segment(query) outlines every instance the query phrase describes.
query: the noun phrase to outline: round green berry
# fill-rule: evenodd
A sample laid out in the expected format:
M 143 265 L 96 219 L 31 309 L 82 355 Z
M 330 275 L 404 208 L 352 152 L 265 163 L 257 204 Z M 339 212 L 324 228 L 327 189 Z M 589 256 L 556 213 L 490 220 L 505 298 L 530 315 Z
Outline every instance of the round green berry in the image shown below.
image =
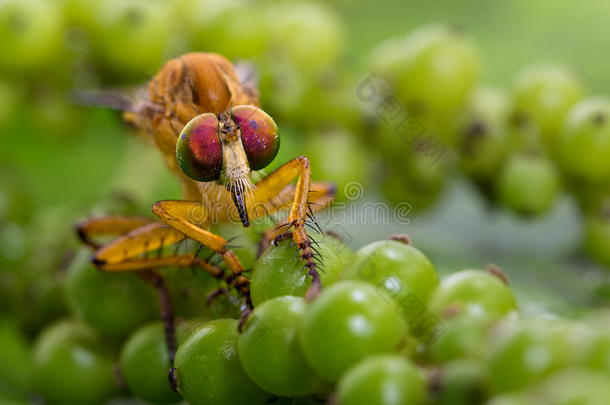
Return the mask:
M 131 392 L 137 397 L 152 403 L 164 404 L 178 402 L 182 397 L 171 389 L 168 377 L 170 363 L 164 325 L 160 321 L 143 326 L 130 336 L 121 351 L 120 364 L 122 374 Z M 201 322 L 195 321 L 185 322 L 176 322 L 176 342 L 178 346 L 183 343 L 191 332 Z
M 405 40 L 403 61 L 399 64 L 400 74 L 397 85 L 397 93 L 407 104 L 416 108 L 439 110 L 451 109 L 463 104 L 469 92 L 478 79 L 480 71 L 480 57 L 475 43 L 461 28 L 441 25 L 434 25 L 421 28 L 410 34 Z
M 103 333 L 114 336 L 124 336 L 142 324 L 157 317 L 159 312 L 156 295 L 153 288 L 133 274 L 115 274 L 105 273 L 88 264 L 89 250 L 81 249 L 68 269 L 66 275 L 64 288 L 67 296 L 68 303 L 73 313 Z
M 342 279 L 363 281 L 372 284 L 380 291 L 384 291 L 399 304 L 406 300 L 415 300 L 425 306 L 430 296 L 439 283 L 439 279 L 434 267 L 427 257 L 418 249 L 402 242 L 391 240 L 372 242 L 356 252 L 354 259 L 347 264 L 342 274 Z
M 482 270 L 464 270 L 453 274 L 443 280 L 432 296 L 429 302 L 429 309 L 442 318 L 456 314 L 461 314 L 488 319 L 498 319 L 517 309 L 515 297 L 506 283 L 498 277 Z
M 306 305 L 303 299 L 299 297 L 285 296 L 271 299 L 264 302 L 251 313 L 239 338 L 238 349 L 240 360 L 246 372 L 254 382 L 267 391 L 275 395 L 289 397 L 301 396 L 313 393 L 320 384 L 318 379 L 305 361 L 298 342 L 297 331 L 306 311 Z
M 543 213 L 549 210 L 558 198 L 560 187 L 560 181 L 559 172 L 551 161 L 543 157 L 521 154 L 510 157 L 499 177 L 498 192 L 501 203 L 508 208 L 521 215 L 531 216 Z
M 251 295 L 254 306 L 258 306 L 263 302 L 271 298 L 287 295 L 300 296 L 304 297 L 311 284 L 311 277 L 307 275 L 308 269 L 304 266 L 304 262 L 300 257 L 300 252 L 291 239 L 279 242 L 277 246 L 271 246 L 259 258 L 253 268 L 251 282 Z M 318 270 L 323 286 L 329 286 L 337 280 L 342 269 L 354 253 L 344 244 L 333 236 L 310 233 L 311 238 L 315 239 L 311 246 L 318 251 L 313 253 L 319 266 Z
M 175 363 L 177 383 L 179 391 L 188 403 L 194 405 L 226 405 L 247 403 L 252 404 L 265 404 L 270 395 L 263 391 L 248 377 L 241 364 L 237 353 L 238 335 L 238 321 L 229 319 L 219 319 L 205 323 L 192 333 L 179 348 L 176 354 Z
M 598 97 L 592 97 L 581 101 L 572 108 L 567 116 L 559 142 L 558 157 L 560 163 L 566 173 L 576 178 L 594 181 L 599 180 L 607 180 L 610 175 L 610 132 L 610 99 Z
M 113 370 L 113 360 L 107 353 L 102 344 L 102 339 L 95 330 L 86 325 L 76 321 L 67 320 L 48 326 L 38 337 L 33 348 L 32 367 L 32 383 L 34 390 L 42 396 L 51 404 L 72 405 L 93 405 L 101 403 L 116 391 L 116 387 Z
M 406 359 L 398 356 L 390 355 L 374 356 L 365 359 L 351 368 L 344 374 L 339 382 L 337 392 L 338 405 L 367 405 L 371 404 L 386 405 L 401 405 L 406 404 L 415 405 L 425 403 L 426 395 L 426 386 L 424 378 L 416 366 Z
M 557 138 L 563 122 L 570 108 L 584 96 L 583 84 L 578 76 L 565 66 L 546 64 L 530 65 L 517 74 L 514 84 L 514 96 L 516 113 L 525 118 L 533 120 L 539 129 L 544 140 L 552 146 Z
M 300 343 L 307 362 L 319 375 L 329 381 L 337 381 L 343 372 L 355 363 L 369 355 L 392 352 L 407 335 L 407 326 L 395 304 L 386 296 L 368 283 L 353 281 L 344 281 L 326 288 L 310 305 L 302 324 L 300 332 Z

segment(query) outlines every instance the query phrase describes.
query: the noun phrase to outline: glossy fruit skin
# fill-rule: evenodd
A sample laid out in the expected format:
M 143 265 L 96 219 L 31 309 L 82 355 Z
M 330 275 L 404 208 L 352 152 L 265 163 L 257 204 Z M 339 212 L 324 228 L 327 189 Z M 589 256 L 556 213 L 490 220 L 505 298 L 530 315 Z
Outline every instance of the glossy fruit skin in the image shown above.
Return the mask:
M 400 305 L 407 297 L 414 296 L 423 306 L 427 304 L 429 297 L 440 282 L 434 267 L 427 257 L 417 248 L 398 241 L 386 240 L 371 243 L 359 249 L 356 253 L 354 259 L 346 265 L 341 277 L 346 280 L 360 280 L 371 284 L 379 290 L 386 293 Z
M 392 352 L 407 335 L 406 323 L 393 303 L 368 283 L 353 281 L 344 281 L 326 288 L 310 305 L 302 324 L 300 335 L 300 343 L 307 362 L 318 374 L 328 381 L 336 382 L 345 370 L 368 355 Z
M 543 378 L 569 364 L 572 359 L 574 351 L 574 346 L 566 342 L 564 326 L 557 322 L 541 319 L 536 319 L 529 321 L 521 321 L 507 325 L 505 330 L 499 330 L 486 359 L 489 375 L 488 380 L 490 392 L 501 393 L 518 390 Z
M 123 378 L 133 395 L 148 402 L 162 404 L 176 403 L 182 397 L 171 389 L 168 378 L 168 373 L 170 364 L 165 334 L 164 325 L 160 322 L 155 322 L 142 327 L 132 334 L 122 348 L 120 358 L 120 365 Z M 183 343 L 191 332 L 202 322 L 195 320 L 193 321 L 176 323 L 176 341 L 178 346 Z
M 264 111 L 254 106 L 246 105 L 233 107 L 231 110 L 232 117 L 241 130 L 241 138 L 251 170 L 259 170 L 267 166 L 274 159 L 278 152 L 280 144 L 280 140 L 277 126 L 273 119 Z
M 529 216 L 539 215 L 551 209 L 558 197 L 560 189 L 560 181 L 559 172 L 551 161 L 541 156 L 534 156 L 523 154 L 518 154 L 512 156 L 507 162 L 499 177 L 498 191 L 500 203 L 520 215 Z
M 412 106 L 418 105 L 425 109 L 440 110 L 452 109 L 463 103 L 479 76 L 480 70 L 480 62 L 477 48 L 471 38 L 460 30 L 454 27 L 439 25 L 430 25 L 419 29 L 406 36 L 403 48 L 403 60 L 396 66 L 399 70 L 396 90 L 401 100 Z
M 585 249 L 587 252 L 593 259 L 606 266 L 610 266 L 610 219 L 602 215 L 600 216 L 588 216 L 585 222 Z
M 487 335 L 489 324 L 487 320 L 466 315 L 458 316 L 447 319 L 443 319 L 444 331 L 433 344 L 428 346 L 428 353 L 431 359 L 437 363 L 446 363 L 453 360 L 461 358 L 473 358 L 478 359 L 483 358 L 487 347 Z
M 177 352 L 175 361 L 178 389 L 188 403 L 194 405 L 235 405 L 247 403 L 252 404 L 265 404 L 269 395 L 263 391 L 247 376 L 240 362 L 237 351 L 238 331 L 238 321 L 230 319 L 218 319 L 204 324 L 194 331 L 180 347 Z
M 569 175 L 579 179 L 590 181 L 607 180 L 610 176 L 610 159 L 606 158 L 610 155 L 610 99 L 601 97 L 590 97 L 579 102 L 570 110 L 564 124 L 558 147 L 558 158 L 562 168 Z
M 17 399 L 24 398 L 29 388 L 30 358 L 30 351 L 25 339 L 12 320 L 0 318 L 0 398 L 3 397 Z
M 353 366 L 342 376 L 338 386 L 337 397 L 339 405 L 367 405 L 371 404 L 382 405 L 415 405 L 425 403 L 426 395 L 426 386 L 424 378 L 416 366 L 403 357 L 392 355 L 381 355 L 367 358 Z
M 515 79 L 513 88 L 516 113 L 527 119 L 533 120 L 538 128 L 544 140 L 552 147 L 558 135 L 565 117 L 572 106 L 582 99 L 585 92 L 580 78 L 566 67 L 560 65 L 544 64 L 537 64 L 526 67 L 518 73 Z
M 113 359 L 109 357 L 102 345 L 103 341 L 96 331 L 84 324 L 73 320 L 66 320 L 48 326 L 38 337 L 33 348 L 32 365 L 32 383 L 34 390 L 45 398 L 50 404 L 65 405 L 93 405 L 101 403 L 115 392 L 116 388 L 113 371 Z
M 251 279 L 251 297 L 255 307 L 270 298 L 288 295 L 304 297 L 311 283 L 311 277 L 307 276 L 307 271 L 299 257 L 298 249 L 290 239 L 279 242 L 278 246 L 272 246 L 263 253 L 254 266 Z M 320 254 L 323 271 L 319 271 L 323 286 L 330 286 L 338 279 L 341 271 L 354 253 L 344 244 L 335 237 L 313 233 L 311 235 L 319 244 L 316 248 Z
M 434 292 L 429 301 L 429 310 L 442 318 L 456 313 L 486 319 L 498 319 L 517 309 L 516 299 L 510 289 L 500 278 L 482 270 L 464 270 L 452 274 L 443 280 L 440 285 Z
M 320 382 L 306 362 L 301 351 L 297 335 L 297 330 L 306 312 L 306 303 L 302 297 L 284 296 L 268 300 L 254 309 L 245 325 L 242 333 L 239 337 L 238 346 L 239 357 L 246 372 L 254 382 L 265 390 L 278 396 L 293 397 L 311 394 L 319 387 Z
M 139 326 L 148 321 L 158 317 L 159 311 L 156 294 L 153 288 L 133 274 L 115 274 L 105 273 L 92 266 L 89 262 L 90 253 L 88 249 L 81 249 L 67 270 L 64 286 L 64 290 L 70 309 L 75 315 L 94 327 L 104 334 L 115 337 L 125 336 Z
M 218 134 L 219 124 L 217 117 L 211 113 L 204 113 L 194 118 L 184 127 L 179 136 L 176 145 L 176 157 L 179 167 L 186 175 L 195 180 L 205 182 L 218 179 L 222 170 L 223 162 L 221 141 Z

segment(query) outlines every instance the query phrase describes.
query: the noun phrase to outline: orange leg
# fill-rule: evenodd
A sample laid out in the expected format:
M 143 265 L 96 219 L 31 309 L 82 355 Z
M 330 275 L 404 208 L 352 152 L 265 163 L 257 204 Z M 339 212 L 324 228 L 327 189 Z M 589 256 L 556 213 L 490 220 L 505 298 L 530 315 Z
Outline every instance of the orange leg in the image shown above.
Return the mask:
M 312 187 L 310 177 L 311 170 L 308 159 L 302 155 L 283 165 L 256 184 L 252 206 L 253 206 L 251 219 L 262 214 L 259 207 L 273 200 L 276 195 L 281 194 L 286 187 L 296 178 L 298 178 L 287 223 L 284 231 L 291 230 L 293 240 L 300 251 L 300 257 L 305 263 L 305 267 L 309 269 L 308 274 L 312 279 L 312 284 L 307 293 L 307 298 L 311 299 L 317 295 L 322 287 L 315 261 L 310 239 L 305 228 L 310 207 L 308 203 L 317 196 L 321 203 L 328 204 L 334 195 L 334 185 L 319 183 Z
M 161 249 L 166 246 L 173 245 L 184 240 L 185 236 L 166 225 L 160 222 L 152 222 L 132 230 L 119 237 L 109 244 L 97 250 L 92 258 L 92 262 L 102 270 L 111 269 L 113 265 L 119 265 L 155 250 Z M 123 266 L 122 271 L 131 270 L 130 268 Z
M 234 274 L 241 274 L 243 271 L 243 267 L 236 255 L 226 247 L 229 245 L 227 240 L 197 225 L 193 222 L 193 218 L 202 218 L 201 223 L 205 226 L 208 213 L 203 205 L 197 202 L 167 200 L 154 203 L 151 210 L 164 221 L 168 225 L 180 233 L 188 237 L 197 241 L 220 255 L 230 271 Z
M 257 183 L 251 197 L 247 202 L 247 208 L 251 219 L 261 218 L 283 208 L 283 204 L 289 201 L 290 212 L 284 231 L 291 229 L 292 237 L 301 252 L 300 256 L 309 270 L 308 274 L 313 278 L 312 286 L 307 297 L 315 296 L 322 286 L 317 272 L 310 240 L 304 227 L 310 210 L 309 201 L 316 202 L 323 206 L 328 204 L 334 195 L 334 186 L 323 183 L 318 183 L 311 187 L 309 161 L 303 155 L 288 162 Z M 180 233 L 199 242 L 220 254 L 230 270 L 235 274 L 241 274 L 243 267 L 233 252 L 227 248 L 228 242 L 223 238 L 201 227 L 206 226 L 209 221 L 210 212 L 199 202 L 166 200 L 153 204 L 152 211 L 168 225 Z M 232 216 L 228 212 L 218 216 L 226 219 Z M 227 206 L 223 210 L 235 210 L 234 206 Z M 298 178 L 296 186 L 292 187 L 291 183 Z
M 312 183 L 308 201 L 309 207 L 308 211 L 312 217 L 320 211 L 326 208 L 333 200 L 335 192 L 335 188 L 334 184 L 317 182 Z M 278 241 L 288 235 L 292 237 L 292 232 L 286 232 L 285 226 L 280 225 L 266 231 L 259 244 L 259 255 L 271 245 L 276 240 Z M 294 200 L 295 188 L 292 184 L 285 188 L 286 192 L 286 201 L 292 202 Z
M 245 296 L 249 297 L 249 282 L 248 278 L 240 274 L 227 275 L 225 271 L 192 253 L 178 254 L 179 244 L 186 239 L 185 235 L 160 222 L 153 222 L 132 230 L 120 236 L 112 242 L 96 251 L 91 261 L 101 270 L 111 272 L 144 271 L 152 268 L 167 267 L 196 267 L 200 268 L 216 278 L 234 287 Z M 162 249 L 174 246 L 174 252 L 162 255 Z M 156 250 L 160 255 L 151 256 L 147 255 Z M 115 233 L 120 233 L 118 227 Z M 106 234 L 110 233 L 109 228 Z
M 154 221 L 154 219 L 145 217 L 107 216 L 102 217 L 91 218 L 80 221 L 75 226 L 76 231 L 82 242 L 96 249 L 100 248 L 100 245 L 91 240 L 91 235 L 104 236 L 116 236 L 123 235 L 135 229 Z

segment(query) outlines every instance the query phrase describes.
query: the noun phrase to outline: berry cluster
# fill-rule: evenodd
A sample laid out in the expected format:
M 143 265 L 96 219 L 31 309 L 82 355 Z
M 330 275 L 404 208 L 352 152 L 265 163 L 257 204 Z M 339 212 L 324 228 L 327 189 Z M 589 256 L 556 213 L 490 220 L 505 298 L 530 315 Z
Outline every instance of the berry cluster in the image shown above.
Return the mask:
M 449 172 L 458 169 L 473 182 L 492 205 L 505 208 L 522 217 L 540 216 L 550 210 L 563 192 L 568 192 L 577 202 L 584 218 L 586 250 L 602 264 L 610 265 L 610 259 L 607 247 L 610 242 L 610 162 L 610 99 L 603 96 L 587 96 L 582 82 L 577 73 L 559 64 L 539 63 L 527 67 L 517 74 L 511 87 L 507 90 L 480 84 L 481 59 L 474 40 L 458 27 L 435 25 L 421 28 L 403 38 L 389 40 L 378 45 L 370 56 L 369 68 L 383 78 L 387 85 L 386 93 L 404 109 L 411 125 L 407 134 L 401 133 L 389 116 L 397 114 L 381 102 L 370 105 L 380 122 L 374 143 L 381 152 L 386 178 L 383 189 L 388 200 L 398 202 L 409 201 L 416 210 L 429 207 L 440 195 Z
M 81 257 L 68 270 L 66 291 L 78 319 L 61 320 L 49 326 L 37 337 L 30 362 L 25 343 L 12 324 L 3 323 L 0 329 L 2 364 L 19 364 L 17 369 L 2 369 L 15 392 L 32 390 L 53 404 L 95 404 L 124 392 L 151 403 L 178 403 L 182 398 L 191 404 L 307 404 L 515 404 L 603 404 L 608 395 L 610 339 L 607 328 L 608 314 L 599 311 L 579 321 L 520 315 L 516 299 L 503 272 L 497 267 L 461 270 L 440 281 L 432 262 L 404 236 L 371 243 L 354 252 L 332 235 L 316 235 L 316 244 L 324 287 L 320 295 L 308 301 L 305 297 L 310 281 L 293 241 L 281 240 L 267 249 L 253 265 L 251 288 L 254 309 L 240 326 L 238 303 L 228 295 L 217 295 L 206 307 L 202 296 L 223 287 L 209 275 L 176 269 L 165 273 L 175 302 L 177 351 L 171 372 L 164 325 L 160 322 L 147 323 L 155 302 L 138 280 L 97 273 Z

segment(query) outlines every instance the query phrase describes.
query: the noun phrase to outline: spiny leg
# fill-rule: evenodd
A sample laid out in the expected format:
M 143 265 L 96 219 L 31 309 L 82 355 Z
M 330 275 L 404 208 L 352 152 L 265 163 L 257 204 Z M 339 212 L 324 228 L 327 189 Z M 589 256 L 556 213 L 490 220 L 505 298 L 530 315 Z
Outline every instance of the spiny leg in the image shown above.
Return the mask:
M 178 249 L 181 243 L 187 239 L 185 235 L 160 222 L 155 222 L 131 231 L 98 250 L 94 254 L 92 261 L 99 269 L 108 272 L 142 271 L 153 268 L 166 267 L 178 267 L 185 268 L 198 267 L 214 277 L 232 286 L 243 296 L 249 297 L 249 279 L 240 273 L 227 273 L 222 269 L 206 260 L 199 257 L 197 253 L 187 253 L 179 254 Z M 164 255 L 162 250 L 174 246 L 174 251 Z M 152 256 L 148 253 L 158 251 L 158 255 Z
M 273 200 L 275 196 L 282 192 L 294 179 L 298 178 L 294 192 L 294 196 L 287 223 L 287 229 L 291 229 L 293 240 L 300 251 L 300 258 L 305 261 L 305 266 L 308 270 L 308 274 L 312 279 L 312 283 L 306 295 L 306 299 L 311 299 L 317 295 L 322 287 L 320 278 L 317 270 L 310 239 L 305 228 L 310 207 L 308 201 L 310 197 L 311 183 L 310 177 L 311 171 L 308 159 L 302 155 L 283 165 L 256 184 L 253 197 L 251 219 L 265 214 L 266 204 Z M 334 187 L 328 185 L 327 193 L 330 200 L 334 194 Z
M 308 200 L 308 214 L 309 219 L 315 222 L 314 215 L 327 207 L 332 201 L 335 195 L 336 189 L 335 185 L 331 183 L 312 182 Z M 266 231 L 263 236 L 259 244 L 259 256 L 271 245 L 287 238 L 292 238 L 292 232 L 286 230 L 288 224 L 276 224 L 276 226 Z M 295 193 L 295 185 L 289 185 L 283 190 L 287 191 L 279 194 L 281 201 L 278 205 L 282 206 L 293 201 Z
M 228 273 L 194 254 L 178 254 L 178 246 L 186 237 L 182 234 L 160 222 L 155 222 L 135 229 L 122 236 L 96 252 L 92 260 L 101 271 L 116 272 L 134 271 L 157 289 L 159 296 L 161 316 L 164 325 L 166 342 L 170 364 L 168 376 L 171 388 L 176 389 L 175 371 L 173 366 L 176 350 L 175 327 L 171 297 L 163 276 L 151 269 L 165 266 L 190 268 L 199 267 L 220 281 L 233 288 L 242 296 L 249 307 L 251 307 L 249 284 L 249 279 L 242 274 Z M 173 254 L 163 256 L 161 251 L 172 244 L 177 246 Z M 159 255 L 155 257 L 149 257 L 148 253 L 158 249 Z
M 100 217 L 90 218 L 80 221 L 75 225 L 75 229 L 79 238 L 83 243 L 92 247 L 98 250 L 101 246 L 90 239 L 95 236 L 118 236 L 123 235 L 135 229 L 155 221 L 151 218 L 134 216 L 130 217 L 126 216 L 104 216 Z
M 164 221 L 168 225 L 179 232 L 209 248 L 220 255 L 231 272 L 235 274 L 241 274 L 244 270 L 242 265 L 237 257 L 228 247 L 228 241 L 220 236 L 215 234 L 196 225 L 196 221 L 202 224 L 209 222 L 208 213 L 203 205 L 197 202 L 167 200 L 154 203 L 151 210 Z
M 175 244 L 184 240 L 185 235 L 178 232 L 161 222 L 152 222 L 140 227 L 132 230 L 99 249 L 95 252 L 92 261 L 98 268 L 104 270 L 113 265 L 117 265 L 139 256 L 155 250 L 161 249 L 166 246 Z

